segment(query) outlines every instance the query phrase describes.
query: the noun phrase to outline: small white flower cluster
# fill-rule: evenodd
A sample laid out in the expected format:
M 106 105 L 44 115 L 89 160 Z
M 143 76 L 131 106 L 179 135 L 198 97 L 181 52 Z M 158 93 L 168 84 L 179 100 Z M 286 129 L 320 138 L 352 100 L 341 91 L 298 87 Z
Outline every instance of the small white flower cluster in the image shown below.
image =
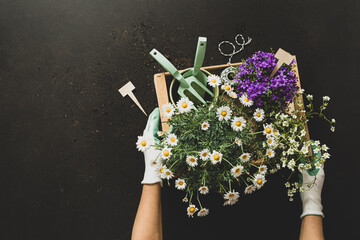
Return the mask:
M 286 188 L 288 188 L 288 192 L 287 194 L 289 198 L 289 201 L 293 201 L 294 194 L 298 191 L 301 192 L 305 191 L 304 190 L 302 186 L 300 186 L 298 182 L 291 183 L 291 184 L 288 182 L 286 182 L 285 185 Z

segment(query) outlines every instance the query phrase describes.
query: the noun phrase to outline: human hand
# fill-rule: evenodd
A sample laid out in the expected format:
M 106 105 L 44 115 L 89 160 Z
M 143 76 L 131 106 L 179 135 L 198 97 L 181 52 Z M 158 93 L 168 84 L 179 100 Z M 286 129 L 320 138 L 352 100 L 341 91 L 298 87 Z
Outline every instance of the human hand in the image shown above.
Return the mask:
M 324 215 L 322 211 L 323 207 L 321 203 L 321 194 L 325 176 L 325 173 L 323 167 L 319 169 L 306 170 L 302 170 L 299 175 L 301 184 L 301 181 L 304 188 L 304 192 L 300 193 L 303 207 L 303 211 L 300 217 L 301 218 L 307 215 L 318 215 L 324 217 Z M 318 162 L 322 156 L 318 152 L 317 156 Z M 307 185 L 312 185 L 309 190 Z
M 160 116 L 159 109 L 155 108 L 148 118 L 147 124 L 144 130 L 143 135 L 138 137 L 137 146 L 139 150 L 144 152 L 145 169 L 143 181 L 140 183 L 145 184 L 153 184 L 158 182 L 162 183 L 160 175 L 156 170 L 156 166 L 160 165 L 162 164 L 162 160 L 160 156 L 161 151 L 156 149 L 153 145 L 160 141 L 157 137 L 157 133 L 159 129 Z

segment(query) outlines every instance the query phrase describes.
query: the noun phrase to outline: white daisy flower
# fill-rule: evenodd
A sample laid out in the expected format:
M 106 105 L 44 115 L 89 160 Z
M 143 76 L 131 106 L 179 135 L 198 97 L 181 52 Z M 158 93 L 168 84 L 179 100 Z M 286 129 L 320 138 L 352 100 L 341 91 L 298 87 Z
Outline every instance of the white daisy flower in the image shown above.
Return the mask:
M 161 175 L 165 177 L 162 178 L 165 178 L 169 180 L 170 179 L 174 177 L 172 176 L 174 176 L 172 171 L 168 169 L 165 169 L 163 174 Z
M 276 145 L 276 141 L 273 137 L 269 137 L 267 140 L 267 143 L 269 147 L 275 147 Z
M 157 171 L 161 178 L 165 178 L 165 170 L 167 170 L 167 166 L 165 165 L 158 165 Z
M 162 131 L 158 131 L 157 134 L 160 138 L 161 137 L 164 135 L 164 132 Z
M 171 118 L 174 113 L 175 109 L 173 105 L 170 103 L 166 103 L 168 104 L 164 104 L 161 109 L 162 113 L 165 117 Z
M 328 96 L 324 96 L 323 99 L 325 101 L 329 101 L 330 99 L 330 97 Z
M 320 162 L 316 162 L 315 165 L 316 169 L 319 169 L 323 167 L 323 166 Z
M 191 101 L 186 97 L 185 98 L 181 98 L 177 103 L 177 107 L 178 107 L 180 113 L 185 113 L 191 111 L 191 110 L 193 106 L 193 102 Z
M 150 139 L 146 137 L 142 136 L 138 136 L 138 139 L 136 143 L 137 147 L 138 150 L 144 152 L 149 148 L 151 144 L 152 144 Z
M 250 185 L 246 187 L 244 193 L 246 194 L 250 194 L 256 190 L 256 187 L 254 185 Z
M 184 197 L 182 201 L 184 202 L 188 202 L 188 198 L 186 197 Z
M 196 208 L 196 206 L 192 204 L 187 208 L 187 214 L 189 217 L 193 217 L 193 215 L 197 210 L 198 212 L 198 208 Z
M 239 138 L 235 138 L 235 145 L 236 143 L 239 147 L 242 143 L 242 142 Z
M 244 167 L 242 165 L 238 165 L 234 167 L 231 169 L 231 174 L 235 177 L 239 177 L 243 172 Z
M 329 148 L 328 148 L 326 144 L 323 144 L 321 148 L 322 148 L 323 151 L 328 151 Z
M 211 74 L 211 75 L 208 76 L 207 81 L 210 86 L 213 87 L 219 86 L 221 84 L 221 80 L 219 76 Z
M 269 148 L 268 150 L 267 148 L 266 154 L 269 158 L 273 158 L 275 155 L 275 154 L 274 150 Z
M 227 93 L 229 97 L 234 98 L 234 99 L 237 98 L 237 94 L 233 91 L 231 91 Z
M 240 97 L 240 101 L 244 106 L 248 107 L 252 106 L 254 102 L 248 98 L 246 94 L 244 94 Z
M 208 122 L 203 122 L 201 125 L 201 129 L 205 131 L 208 130 L 210 126 Z
M 273 133 L 273 128 L 271 124 L 264 124 L 263 127 L 264 129 L 263 134 L 268 137 L 270 137 Z
M 217 110 L 217 116 L 219 120 L 220 121 L 224 120 L 226 121 L 230 119 L 231 118 L 232 110 L 227 106 L 222 106 L 224 107 L 219 107 Z
M 200 193 L 205 195 L 209 193 L 209 188 L 206 186 L 202 186 L 198 189 Z
M 306 131 L 303 129 L 302 131 L 301 129 L 300 136 L 302 137 L 306 135 Z
M 204 161 L 208 160 L 210 157 L 210 151 L 207 149 L 203 149 L 200 153 L 200 158 Z
M 262 174 L 256 174 L 253 181 L 254 186 L 258 189 L 259 189 L 268 181 L 264 178 L 266 177 Z
M 175 187 L 180 190 L 181 190 L 185 189 L 186 185 L 186 184 L 185 180 L 178 178 L 175 182 Z
M 229 191 L 229 192 L 223 195 L 223 196 L 226 201 L 224 202 L 224 206 L 227 205 L 231 205 L 235 204 L 238 200 L 239 196 L 239 193 L 234 191 L 233 189 L 233 191 Z
M 305 146 L 301 148 L 301 153 L 303 154 L 307 154 L 309 151 L 308 147 Z
M 233 91 L 233 87 L 229 84 L 228 83 L 224 83 L 221 87 L 221 89 L 228 93 L 229 92 Z
M 266 174 L 267 170 L 268 169 L 266 165 L 261 165 L 261 167 L 260 165 L 258 169 L 260 174 Z
M 280 133 L 278 130 L 274 129 L 273 128 L 273 133 L 272 131 L 273 136 L 277 137 L 281 134 Z
M 178 142 L 178 139 L 176 135 L 174 134 L 169 134 L 167 137 L 167 143 L 172 146 L 176 146 Z
M 171 155 L 171 149 L 172 148 L 164 147 L 161 152 L 161 157 L 166 160 L 167 158 L 168 160 Z
M 195 156 L 189 155 L 191 156 L 187 156 L 186 161 L 186 162 L 189 166 L 194 167 L 198 165 L 197 160 Z
M 250 160 L 251 156 L 251 154 L 249 153 L 244 153 L 239 157 L 241 161 L 246 162 L 248 162 Z
M 222 153 L 219 152 L 214 150 L 211 154 L 210 157 L 211 162 L 214 164 L 220 163 L 222 159 Z
M 231 127 L 234 129 L 232 130 L 238 131 L 242 131 L 243 129 L 246 125 L 246 120 L 242 117 L 236 117 L 232 120 Z
M 203 208 L 197 213 L 198 218 L 199 217 L 201 217 L 205 216 L 209 214 L 209 209 Z
M 265 111 L 263 109 L 259 108 L 257 108 L 254 113 L 253 115 L 255 120 L 258 122 L 260 122 L 264 119 L 265 115 Z
M 283 121 L 282 125 L 285 127 L 288 127 L 289 126 L 289 122 L 287 121 Z
M 294 159 L 291 159 L 288 163 L 287 167 L 291 170 L 294 171 L 294 166 L 295 168 L 296 163 Z
M 312 167 L 310 163 L 306 163 L 304 167 L 305 170 L 310 170 Z

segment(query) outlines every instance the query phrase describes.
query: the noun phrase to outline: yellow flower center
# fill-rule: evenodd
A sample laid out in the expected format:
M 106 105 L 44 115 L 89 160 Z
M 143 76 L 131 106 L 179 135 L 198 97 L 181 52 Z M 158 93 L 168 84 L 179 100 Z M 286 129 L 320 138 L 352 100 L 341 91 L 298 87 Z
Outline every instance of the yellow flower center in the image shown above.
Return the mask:
M 240 168 L 237 168 L 235 171 L 235 173 L 240 173 L 241 169 L 240 171 Z
M 235 194 L 231 193 L 229 195 L 230 199 L 232 197 L 234 197 L 234 195 Z
M 269 127 L 266 128 L 266 133 L 269 133 L 267 134 L 271 133 L 271 128 Z
M 208 153 L 204 152 L 202 154 L 203 157 L 207 156 L 207 154 Z
M 146 146 L 147 143 L 144 139 L 142 142 L 141 140 L 141 145 L 144 146 Z
M 259 117 L 262 115 L 259 113 L 257 113 L 256 116 Z
M 207 124 L 203 124 L 203 128 L 206 128 L 207 126 Z
M 245 159 L 248 157 L 245 155 L 243 155 L 242 158 Z
M 222 111 L 221 114 L 221 115 L 225 117 L 227 114 L 227 112 L 226 111 Z
M 156 165 L 156 161 L 153 161 L 153 165 Z
M 273 133 L 276 134 L 278 132 L 274 130 Z
M 184 104 L 183 102 L 181 106 L 184 108 L 187 108 L 188 104 L 184 102 Z
M 202 187 L 202 190 L 205 191 L 208 189 L 206 187 Z
M 270 156 L 273 154 L 269 151 L 268 154 Z
M 171 108 L 167 107 L 169 108 L 166 108 L 166 111 L 167 113 L 171 112 Z
M 170 139 L 171 142 L 175 142 L 176 139 L 174 137 Z
M 169 157 L 169 153 L 170 154 L 168 150 L 165 150 L 163 153 L 163 155 L 167 157 L 168 155 Z
M 236 124 L 236 126 L 239 126 L 237 127 L 241 126 L 242 123 L 239 121 L 237 121 Z
M 169 175 L 172 174 L 168 171 L 166 171 L 166 175 Z
M 244 101 L 246 102 L 250 102 L 249 101 L 248 97 L 245 97 Z
M 268 143 L 271 144 L 272 142 L 271 138 L 270 140 L 269 138 Z
M 259 185 L 262 184 L 262 179 L 258 179 L 257 182 Z
M 183 185 L 183 181 L 179 181 L 178 185 L 179 183 L 179 185 Z
M 195 162 L 195 159 L 194 158 L 190 158 L 191 163 L 192 162 Z
M 216 83 L 217 82 L 216 79 L 212 79 L 211 81 L 212 83 Z
M 161 174 L 164 170 L 164 168 L 160 168 L 159 172 L 160 171 Z
M 264 168 L 261 167 L 260 170 L 262 173 L 264 170 Z
M 215 154 L 213 158 L 215 159 L 213 160 L 217 160 L 216 161 L 220 159 L 220 156 L 217 154 Z
M 191 213 L 195 212 L 195 208 L 193 207 L 192 206 L 189 210 L 190 214 Z
M 230 90 L 230 86 L 228 85 L 226 85 L 225 88 L 228 92 Z

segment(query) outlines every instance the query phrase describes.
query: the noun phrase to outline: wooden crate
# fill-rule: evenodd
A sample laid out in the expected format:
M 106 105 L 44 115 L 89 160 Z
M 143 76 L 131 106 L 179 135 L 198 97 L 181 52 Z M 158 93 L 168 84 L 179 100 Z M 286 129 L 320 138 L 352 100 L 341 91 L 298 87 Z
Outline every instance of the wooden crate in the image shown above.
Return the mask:
M 159 109 L 161 109 L 161 106 L 165 104 L 170 102 L 167 86 L 167 81 L 171 81 L 173 78 L 169 72 L 161 72 L 163 73 L 158 73 L 154 75 L 154 81 L 157 97 Z M 301 95 L 300 98 L 296 98 L 295 101 L 291 103 L 289 107 L 289 112 L 295 109 L 304 110 L 304 103 Z M 206 70 L 210 72 L 217 72 L 222 70 L 229 66 L 227 63 L 222 65 L 218 65 L 202 67 L 201 69 Z M 160 111 L 162 130 L 167 132 L 169 129 L 169 125 L 165 122 L 167 122 L 168 118 L 164 116 Z M 296 65 L 293 70 L 298 78 L 297 84 L 300 91 L 301 87 L 297 60 Z M 306 137 L 307 140 L 310 140 L 310 137 L 307 123 L 305 123 Z M 233 63 L 232 66 L 237 66 L 241 65 L 241 63 Z M 300 108 L 297 103 L 299 99 L 302 104 Z M 312 150 L 309 146 L 310 154 L 312 156 Z M 185 70 L 181 70 L 180 73 Z M 296 61 L 296 57 L 294 56 L 294 57 Z

